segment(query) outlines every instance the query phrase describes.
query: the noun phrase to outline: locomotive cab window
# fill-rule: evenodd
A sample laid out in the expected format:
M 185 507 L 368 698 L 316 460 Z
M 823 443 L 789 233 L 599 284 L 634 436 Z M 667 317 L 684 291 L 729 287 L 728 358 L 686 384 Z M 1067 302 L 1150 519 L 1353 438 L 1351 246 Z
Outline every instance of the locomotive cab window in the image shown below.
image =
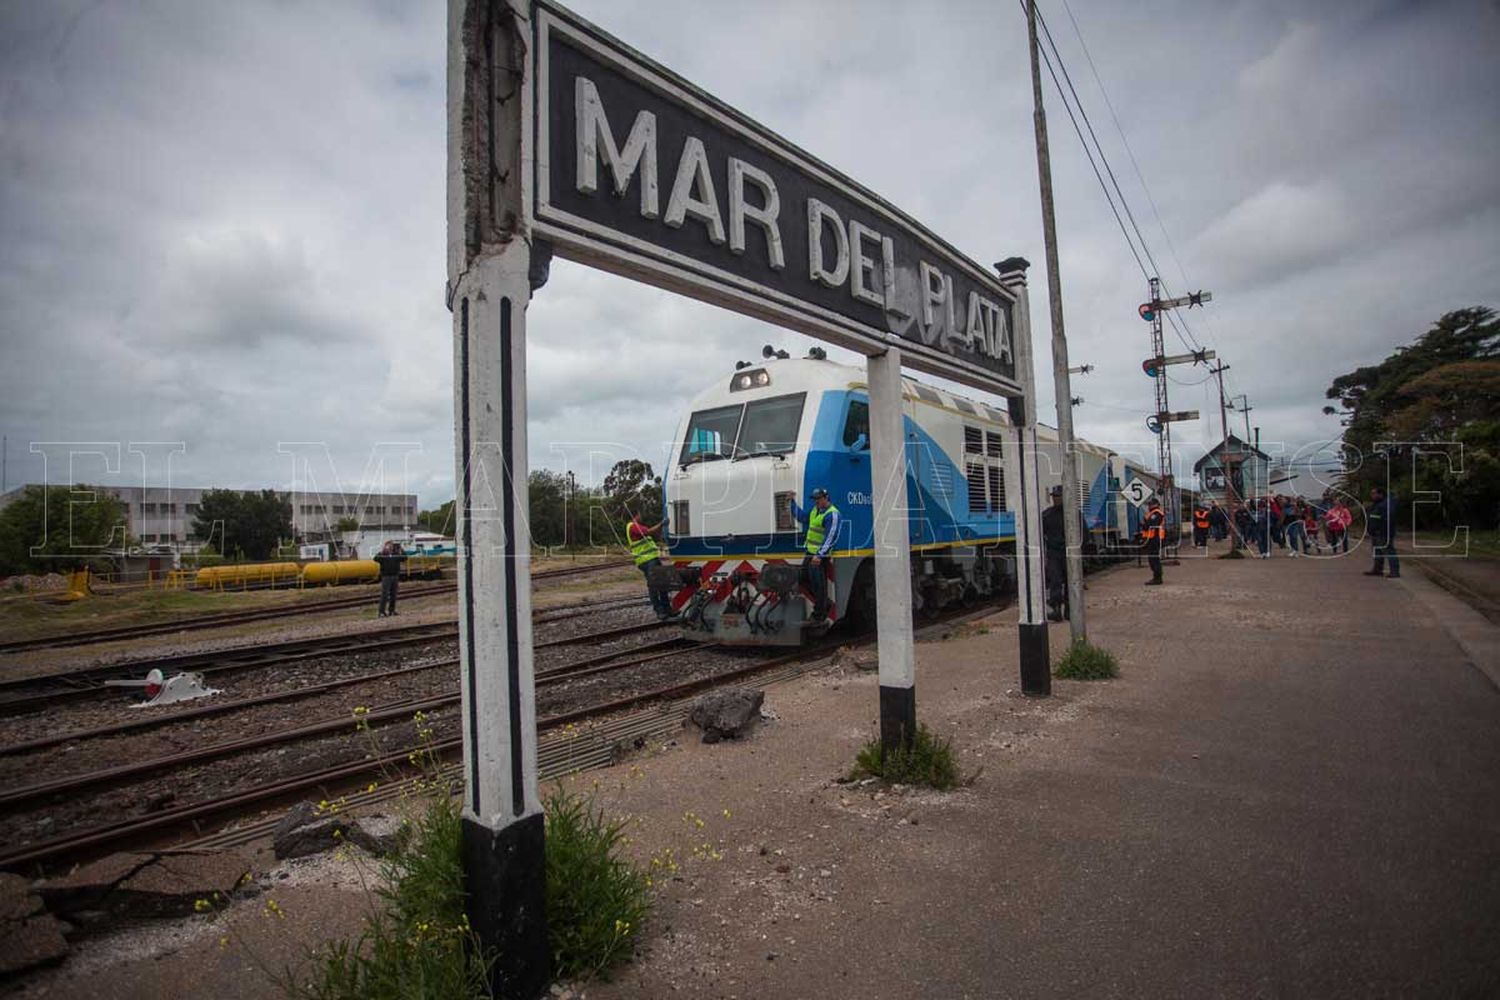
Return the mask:
M 732 456 L 743 410 L 743 405 L 734 405 L 695 412 L 690 419 L 680 461 L 683 466 L 698 462 L 728 458 Z
M 784 455 L 795 450 L 805 398 L 804 392 L 790 395 L 755 401 L 746 405 L 736 450 L 737 457 L 747 458 L 759 455 Z
M 860 400 L 850 400 L 842 437 L 843 445 L 852 449 L 862 436 L 864 440 L 861 450 L 869 450 L 869 407 L 867 402 Z

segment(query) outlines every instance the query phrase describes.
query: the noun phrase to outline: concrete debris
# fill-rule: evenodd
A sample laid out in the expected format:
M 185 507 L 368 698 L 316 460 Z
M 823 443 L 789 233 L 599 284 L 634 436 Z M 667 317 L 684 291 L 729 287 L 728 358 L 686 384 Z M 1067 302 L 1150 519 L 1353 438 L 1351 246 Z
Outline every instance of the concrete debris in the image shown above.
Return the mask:
M 232 851 L 218 852 L 182 851 L 154 853 L 122 853 L 109 856 L 41 884 L 38 891 L 48 910 L 71 921 L 81 932 L 95 930 L 124 920 L 181 916 L 195 912 L 204 900 L 217 908 L 252 870 L 248 856 Z
M 710 692 L 700 697 L 694 702 L 688 719 L 703 730 L 702 743 L 712 744 L 726 738 L 738 738 L 748 734 L 759 719 L 764 696 L 764 691 L 748 688 L 736 688 Z
M 376 856 L 384 856 L 395 852 L 399 847 L 403 822 L 395 817 L 377 816 L 362 818 L 322 811 L 311 801 L 302 801 L 288 811 L 273 833 L 273 847 L 276 858 L 283 860 L 307 856 L 335 848 L 345 843 L 353 844 Z
M 27 879 L 8 873 L 0 873 L 0 975 L 7 975 L 38 966 L 59 962 L 69 954 L 69 947 L 63 933 L 63 925 L 54 917 L 44 911 L 44 904 Z

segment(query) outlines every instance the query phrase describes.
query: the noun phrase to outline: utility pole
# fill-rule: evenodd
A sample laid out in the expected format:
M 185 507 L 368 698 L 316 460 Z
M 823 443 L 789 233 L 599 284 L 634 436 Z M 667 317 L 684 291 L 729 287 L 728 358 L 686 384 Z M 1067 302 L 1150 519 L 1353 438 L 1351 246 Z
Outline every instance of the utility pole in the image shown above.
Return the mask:
M 1231 367 L 1221 362 L 1210 372 L 1217 377 L 1221 423 L 1221 456 L 1219 464 L 1224 478 L 1225 517 L 1228 522 L 1228 527 L 1231 543 L 1231 552 L 1238 550 L 1241 546 L 1238 530 L 1232 516 L 1231 500 L 1238 499 L 1233 484 L 1233 473 L 1229 466 L 1227 415 L 1228 405 L 1226 401 L 1223 378 L 1223 373 Z
M 576 493 L 576 480 L 574 474 L 571 470 L 567 470 L 566 474 L 568 482 L 567 494 L 564 507 L 564 517 L 565 549 L 572 553 L 574 541 L 573 534 L 573 519 L 575 511 Z
M 1087 639 L 1083 591 L 1082 540 L 1079 521 L 1076 455 L 1074 449 L 1073 421 L 1067 344 L 1063 316 L 1054 204 L 1047 133 L 1040 74 L 1036 0 L 1027 0 L 1028 28 L 1034 104 L 1034 123 L 1044 235 L 1044 243 L 1049 291 L 1055 395 L 1057 415 L 1059 448 L 1062 464 L 1062 493 L 1066 554 L 1066 576 L 1071 642 L 1077 644 Z
M 1243 414 L 1245 423 L 1245 443 L 1249 445 L 1251 437 L 1251 431 L 1248 414 L 1254 408 L 1249 405 L 1247 396 L 1242 394 L 1231 400 L 1231 408 L 1235 409 Z

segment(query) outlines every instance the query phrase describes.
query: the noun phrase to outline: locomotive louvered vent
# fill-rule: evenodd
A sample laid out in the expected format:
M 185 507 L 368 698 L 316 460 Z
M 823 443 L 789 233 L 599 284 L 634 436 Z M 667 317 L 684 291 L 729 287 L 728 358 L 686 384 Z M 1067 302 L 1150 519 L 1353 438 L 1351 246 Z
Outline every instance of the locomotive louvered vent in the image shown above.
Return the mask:
M 932 466 L 933 489 L 936 495 L 942 497 L 950 497 L 953 491 L 952 470 L 947 464 L 939 463 Z
M 993 511 L 1003 511 L 1007 509 L 1005 491 L 1004 471 L 1002 467 L 991 465 L 988 470 L 990 504 Z
M 972 404 L 965 400 L 955 397 L 954 402 L 955 407 L 961 412 L 977 417 L 979 414 Z
M 1003 439 L 1002 435 L 994 432 L 985 431 L 985 454 L 994 457 L 1000 457 L 1003 453 Z
M 984 512 L 987 508 L 986 483 L 986 471 L 984 466 L 977 462 L 971 462 L 966 465 L 966 473 L 968 481 L 968 504 L 970 512 Z
M 1077 496 L 1079 508 L 1082 509 L 1087 506 L 1090 490 L 1089 484 L 1085 480 L 1080 477 L 1076 483 Z
M 793 493 L 789 492 L 774 493 L 773 501 L 775 530 L 780 531 L 788 531 L 795 530 L 795 519 L 792 511 Z
M 977 455 L 984 453 L 984 433 L 981 429 L 964 425 L 964 453 Z
M 929 403 L 941 405 L 943 400 L 936 392 L 922 385 L 915 385 L 914 387 L 917 397 Z

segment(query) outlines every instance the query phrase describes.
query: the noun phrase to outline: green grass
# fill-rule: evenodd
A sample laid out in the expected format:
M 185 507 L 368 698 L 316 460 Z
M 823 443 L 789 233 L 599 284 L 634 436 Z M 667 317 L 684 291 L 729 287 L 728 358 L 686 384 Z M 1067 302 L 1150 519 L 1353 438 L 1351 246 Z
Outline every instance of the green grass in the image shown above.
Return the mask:
M 1098 680 L 1118 677 L 1118 666 L 1113 655 L 1101 648 L 1085 641 L 1080 641 L 1072 646 L 1059 661 L 1054 670 L 1054 676 L 1061 679 L 1080 680 Z
M 916 735 L 910 747 L 899 747 L 887 752 L 878 738 L 867 743 L 857 755 L 851 778 L 870 776 L 880 778 L 890 783 L 909 784 L 930 787 L 940 790 L 949 790 L 960 785 L 960 775 L 950 741 L 940 739 L 932 734 L 925 725 L 919 724 Z
M 625 822 L 610 819 L 590 800 L 557 789 L 546 800 L 547 915 L 555 972 L 564 979 L 588 979 L 607 972 L 611 967 L 629 957 L 636 937 L 650 912 L 651 901 L 645 875 L 621 854 Z

